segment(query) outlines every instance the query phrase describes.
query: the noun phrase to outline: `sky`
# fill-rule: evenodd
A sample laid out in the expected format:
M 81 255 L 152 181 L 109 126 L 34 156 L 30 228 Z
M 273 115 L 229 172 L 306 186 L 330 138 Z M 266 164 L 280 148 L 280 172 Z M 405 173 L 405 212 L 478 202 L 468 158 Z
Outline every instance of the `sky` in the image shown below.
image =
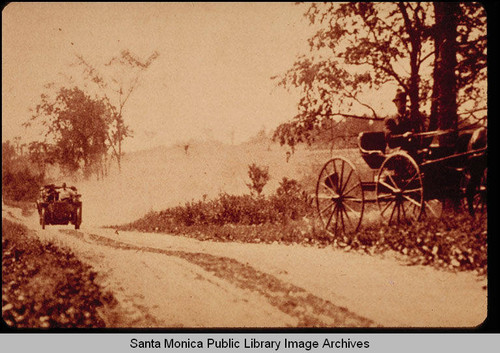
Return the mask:
M 212 138 L 227 143 L 245 141 L 263 128 L 269 131 L 296 115 L 298 94 L 276 86 L 271 77 L 284 72 L 291 67 L 298 55 L 308 52 L 307 38 L 311 36 L 312 30 L 303 16 L 304 8 L 290 3 L 97 3 L 11 3 L 2 11 L 2 141 L 18 136 L 25 140 L 38 139 L 39 131 L 24 129 L 21 124 L 31 117 L 30 109 L 35 107 L 48 82 L 62 82 L 64 76 L 77 75 L 73 64 L 78 54 L 98 67 L 126 49 L 144 59 L 157 50 L 159 57 L 141 76 L 140 85 L 133 93 L 125 106 L 124 117 L 134 132 L 134 137 L 125 143 L 125 151 L 146 149 L 161 145 L 179 144 L 194 139 Z

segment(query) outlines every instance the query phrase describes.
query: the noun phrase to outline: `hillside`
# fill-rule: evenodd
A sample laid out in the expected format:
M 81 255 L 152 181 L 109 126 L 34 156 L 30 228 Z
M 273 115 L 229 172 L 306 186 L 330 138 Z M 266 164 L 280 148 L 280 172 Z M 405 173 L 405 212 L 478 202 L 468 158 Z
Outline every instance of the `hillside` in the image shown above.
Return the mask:
M 264 190 L 264 194 L 275 191 L 283 177 L 291 178 L 301 181 L 306 189 L 310 191 L 314 190 L 317 175 L 322 165 L 330 157 L 330 150 L 310 150 L 300 145 L 287 163 L 286 158 L 287 147 L 274 143 L 263 142 L 247 143 L 235 146 L 214 142 L 192 142 L 186 154 L 183 146 L 162 146 L 150 150 L 134 152 L 124 156 L 121 175 L 115 169 L 105 181 L 92 181 L 76 185 L 83 195 L 85 223 L 95 225 L 118 224 L 139 218 L 149 211 L 182 204 L 187 201 L 216 197 L 219 193 L 239 194 L 248 193 L 248 165 L 255 163 L 260 166 L 268 166 L 271 178 Z M 350 152 L 354 159 L 358 154 Z

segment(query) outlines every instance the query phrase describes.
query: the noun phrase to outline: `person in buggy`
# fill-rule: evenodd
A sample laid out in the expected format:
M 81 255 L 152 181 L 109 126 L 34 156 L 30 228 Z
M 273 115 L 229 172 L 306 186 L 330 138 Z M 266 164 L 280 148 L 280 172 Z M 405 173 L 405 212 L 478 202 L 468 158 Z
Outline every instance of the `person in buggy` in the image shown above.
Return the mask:
M 40 189 L 39 197 L 39 201 L 42 202 L 50 202 L 57 201 L 58 197 L 58 194 L 56 190 L 56 186 L 54 184 L 50 184 L 48 185 L 42 186 Z
M 393 100 L 396 106 L 397 110 L 397 115 L 394 117 L 390 117 L 385 120 L 385 130 L 386 140 L 390 148 L 400 147 L 404 145 L 405 141 L 409 135 L 413 132 L 411 121 L 406 106 L 407 97 L 405 92 L 398 88 L 395 98 Z
M 67 187 L 66 183 L 63 183 L 61 188 L 59 191 L 59 200 L 63 201 L 64 200 L 71 200 L 75 194 L 72 188 Z

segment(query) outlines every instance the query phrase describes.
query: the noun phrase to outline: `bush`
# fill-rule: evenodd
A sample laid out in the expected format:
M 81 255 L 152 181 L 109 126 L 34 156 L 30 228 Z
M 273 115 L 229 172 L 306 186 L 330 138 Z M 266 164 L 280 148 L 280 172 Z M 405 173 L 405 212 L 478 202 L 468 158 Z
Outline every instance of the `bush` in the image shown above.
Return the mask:
M 277 212 L 282 223 L 286 223 L 290 220 L 296 220 L 299 218 L 312 214 L 312 210 L 308 202 L 306 194 L 302 189 L 301 185 L 296 180 L 283 178 L 275 194 L 270 197 L 272 206 Z
M 487 267 L 487 224 L 485 220 L 472 218 L 466 213 L 446 214 L 441 218 L 430 218 L 412 224 L 391 226 L 376 222 L 369 223 L 355 232 L 335 237 L 327 233 L 317 219 L 316 213 L 298 181 L 283 178 L 275 193 L 267 198 L 248 195 L 234 195 L 222 194 L 215 200 L 194 202 L 159 212 L 152 212 L 132 223 L 118 227 L 125 230 L 155 231 L 186 235 L 201 240 L 253 242 L 273 242 L 314 244 L 318 246 L 332 245 L 347 250 L 378 252 L 394 251 L 408 257 L 412 263 L 431 265 L 456 270 L 474 270 L 485 274 Z
M 39 175 L 34 175 L 27 167 L 19 171 L 15 172 L 6 171 L 2 175 L 2 194 L 4 198 L 15 201 L 35 201 L 37 197 L 39 189 L 43 184 L 43 177 Z
M 248 175 L 251 180 L 251 184 L 247 184 L 252 194 L 260 195 L 262 192 L 264 187 L 270 179 L 269 172 L 269 167 L 259 167 L 254 163 L 251 165 L 249 165 Z
M 169 231 L 174 232 L 180 227 L 191 227 L 197 225 L 212 225 L 221 226 L 229 224 L 236 225 L 244 225 L 277 224 L 285 224 L 289 222 L 311 214 L 312 211 L 297 181 L 284 178 L 275 194 L 267 198 L 248 195 L 231 195 L 223 193 L 213 200 L 196 201 L 188 202 L 184 205 L 171 208 L 158 212 L 150 212 L 142 218 L 124 227 L 149 231 Z

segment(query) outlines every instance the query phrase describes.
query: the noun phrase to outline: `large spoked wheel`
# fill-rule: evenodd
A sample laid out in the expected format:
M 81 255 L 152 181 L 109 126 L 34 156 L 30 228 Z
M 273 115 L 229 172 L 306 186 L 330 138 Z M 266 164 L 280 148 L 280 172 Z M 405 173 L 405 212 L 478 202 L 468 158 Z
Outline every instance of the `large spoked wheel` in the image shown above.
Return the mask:
M 333 235 L 338 235 L 347 233 L 358 229 L 362 219 L 364 204 L 364 196 L 360 177 L 353 164 L 343 157 L 337 157 L 328 161 L 323 167 L 318 178 L 316 190 L 316 205 L 319 216 L 326 230 Z
M 402 152 L 398 152 L 389 156 L 383 163 L 379 170 L 376 181 L 376 193 L 377 203 L 382 217 L 390 224 L 411 223 L 419 219 L 422 213 L 424 206 L 424 198 L 422 178 L 419 167 L 413 158 L 407 154 Z

